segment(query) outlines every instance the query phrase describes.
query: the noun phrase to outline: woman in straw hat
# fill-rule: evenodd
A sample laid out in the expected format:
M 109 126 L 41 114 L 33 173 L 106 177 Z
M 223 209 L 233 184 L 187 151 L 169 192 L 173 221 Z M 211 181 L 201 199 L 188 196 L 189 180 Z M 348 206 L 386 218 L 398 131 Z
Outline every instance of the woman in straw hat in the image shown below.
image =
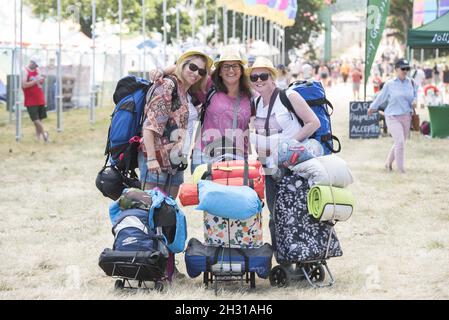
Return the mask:
M 291 89 L 287 89 L 286 94 L 292 105 L 297 115 L 305 124 L 301 127 L 297 119 L 282 103 L 279 96 L 279 90 L 276 86 L 277 71 L 270 60 L 264 57 L 257 57 L 252 67 L 248 68 L 249 77 L 253 88 L 261 97 L 255 100 L 255 115 L 254 126 L 256 133 L 251 135 L 251 141 L 256 147 L 259 157 L 266 155 L 265 163 L 266 171 L 265 183 L 267 204 L 270 212 L 270 220 L 269 225 L 272 241 L 272 245 L 274 249 L 276 244 L 274 236 L 274 222 L 272 218 L 276 191 L 276 181 L 271 174 L 276 172 L 277 164 L 275 157 L 278 143 L 294 139 L 301 141 L 305 140 L 317 130 L 320 126 L 320 121 L 302 97 L 295 91 Z
M 206 103 L 203 104 L 202 113 L 200 117 L 200 128 L 196 138 L 192 156 L 192 163 L 191 168 L 192 174 L 198 164 L 209 163 L 227 159 L 241 159 L 248 154 L 249 147 L 248 146 L 249 140 L 247 135 L 251 116 L 251 90 L 245 70 L 247 61 L 239 51 L 231 46 L 224 49 L 219 58 L 214 64 L 215 68 L 212 74 L 210 83 L 208 83 Z
M 175 71 L 172 76 L 161 79 L 149 91 L 147 97 L 147 103 L 144 110 L 146 116 L 143 126 L 143 139 L 142 150 L 139 154 L 139 165 L 141 181 L 145 180 L 145 190 L 152 189 L 156 187 L 165 187 L 171 174 L 170 194 L 175 198 L 183 181 L 183 171 L 179 171 L 175 168 L 180 165 L 184 155 L 184 143 L 189 120 L 189 108 L 192 93 L 199 91 L 206 81 L 208 73 L 213 63 L 212 59 L 201 51 L 195 50 L 188 50 L 177 59 Z M 173 90 L 177 90 L 174 95 Z

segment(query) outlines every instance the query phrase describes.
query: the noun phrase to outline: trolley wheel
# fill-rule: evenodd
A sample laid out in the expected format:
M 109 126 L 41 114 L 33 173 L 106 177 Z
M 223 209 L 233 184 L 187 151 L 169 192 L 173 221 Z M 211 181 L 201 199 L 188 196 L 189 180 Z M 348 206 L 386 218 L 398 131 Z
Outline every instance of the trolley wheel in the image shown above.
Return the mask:
M 250 288 L 252 289 L 256 288 L 256 276 L 255 272 L 250 272 Z
M 115 290 L 120 290 L 124 289 L 124 280 L 116 280 L 115 285 Z
M 282 267 L 280 266 L 276 266 L 270 271 L 269 278 L 269 279 L 271 286 L 283 287 L 287 287 L 289 283 L 289 282 L 286 270 Z
M 160 281 L 156 281 L 154 287 L 154 289 L 158 292 L 162 292 L 164 288 L 164 283 Z
M 325 271 L 324 267 L 320 264 L 313 263 L 306 267 L 306 270 L 311 281 L 314 282 L 323 282 L 325 278 Z
M 203 283 L 207 288 L 209 284 L 209 272 L 204 272 L 203 275 Z

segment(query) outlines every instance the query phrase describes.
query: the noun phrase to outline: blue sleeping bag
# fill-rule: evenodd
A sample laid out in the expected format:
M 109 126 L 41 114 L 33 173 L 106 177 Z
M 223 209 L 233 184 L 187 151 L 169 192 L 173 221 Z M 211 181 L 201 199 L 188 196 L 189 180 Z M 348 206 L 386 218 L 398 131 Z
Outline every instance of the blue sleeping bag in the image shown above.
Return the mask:
M 200 180 L 198 183 L 199 204 L 196 208 L 196 210 L 202 210 L 214 215 L 225 218 L 244 220 L 249 218 L 262 211 L 262 203 L 256 192 L 251 188 L 247 186 L 231 186 L 219 184 L 212 181 L 204 180 Z

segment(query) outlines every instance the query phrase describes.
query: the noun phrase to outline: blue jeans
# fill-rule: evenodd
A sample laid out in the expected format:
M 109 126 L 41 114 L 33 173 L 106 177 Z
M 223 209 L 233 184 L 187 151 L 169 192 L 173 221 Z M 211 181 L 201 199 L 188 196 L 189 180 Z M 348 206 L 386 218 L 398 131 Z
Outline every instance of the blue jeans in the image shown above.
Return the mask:
M 164 185 L 168 183 L 167 181 L 168 175 L 165 171 L 159 174 L 155 173 L 149 172 L 148 171 L 145 158 L 143 153 L 139 151 L 138 156 L 138 161 L 140 173 L 140 180 L 142 183 L 145 179 L 145 182 L 150 183 L 161 185 Z M 184 171 L 179 171 L 174 175 L 172 175 L 171 180 L 171 186 L 177 186 L 181 185 L 184 181 Z

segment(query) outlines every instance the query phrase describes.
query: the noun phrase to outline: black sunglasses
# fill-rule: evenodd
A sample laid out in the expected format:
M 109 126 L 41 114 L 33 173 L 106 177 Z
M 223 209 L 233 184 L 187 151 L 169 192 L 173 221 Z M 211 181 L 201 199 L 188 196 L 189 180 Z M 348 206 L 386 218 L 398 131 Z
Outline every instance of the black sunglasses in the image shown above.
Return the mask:
M 202 68 L 199 68 L 196 64 L 192 63 L 189 63 L 189 69 L 193 72 L 198 71 L 198 74 L 203 77 L 204 76 L 207 74 L 207 70 Z
M 403 71 L 410 71 L 410 67 L 401 67 L 400 69 Z
M 264 81 L 268 80 L 269 76 L 269 74 L 267 73 L 263 73 L 259 74 L 251 74 L 250 77 L 251 82 L 257 82 L 259 78 L 263 81 Z

